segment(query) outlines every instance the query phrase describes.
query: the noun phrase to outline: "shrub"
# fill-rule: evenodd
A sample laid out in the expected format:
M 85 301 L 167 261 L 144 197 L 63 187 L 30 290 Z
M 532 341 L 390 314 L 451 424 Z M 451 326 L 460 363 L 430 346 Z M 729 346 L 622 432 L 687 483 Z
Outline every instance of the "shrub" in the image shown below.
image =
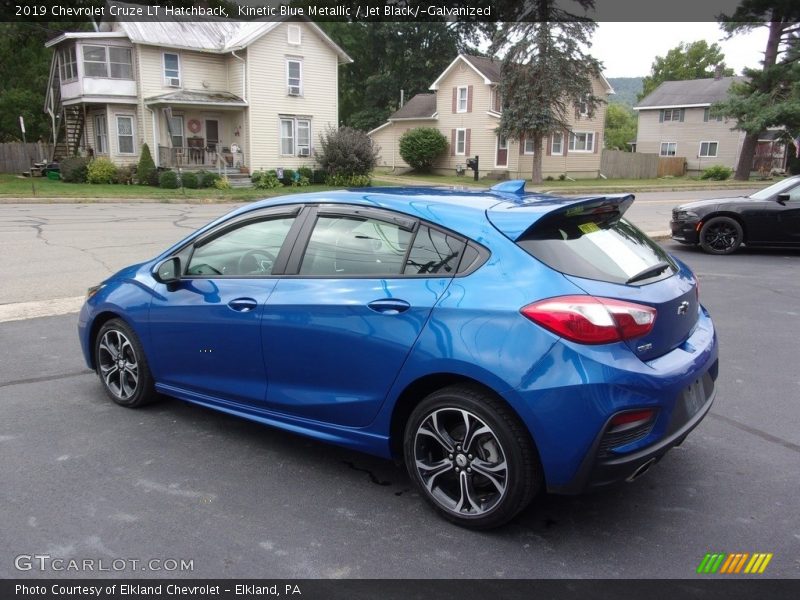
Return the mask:
M 554 181 L 554 178 L 551 176 L 547 176 L 545 179 L 545 181 Z
M 332 175 L 327 178 L 325 183 L 330 186 L 341 187 L 368 187 L 371 181 L 369 175 Z
M 87 170 L 89 159 L 84 157 L 70 157 L 60 161 L 60 167 L 61 177 L 63 181 L 71 183 L 85 183 L 87 178 Z
M 87 171 L 86 182 L 94 184 L 109 184 L 114 183 L 117 175 L 117 168 L 108 158 L 93 158 L 87 165 Z
M 565 181 L 566 179 L 566 174 L 560 174 L 558 177 L 559 181 Z
M 368 176 L 377 164 L 378 150 L 371 139 L 365 132 L 348 127 L 343 127 L 337 130 L 329 126 L 320 139 L 321 150 L 315 152 L 317 161 L 324 170 L 328 176 L 350 176 L 355 175 Z
M 326 181 L 327 175 L 325 171 L 320 169 L 315 169 L 312 171 L 312 175 L 310 179 L 312 183 L 317 184 L 324 184 Z
M 710 179 L 720 181 L 727 180 L 733 173 L 733 169 L 720 165 L 715 165 L 704 170 L 700 178 L 704 180 Z
M 430 170 L 436 159 L 446 151 L 449 145 L 445 136 L 437 129 L 430 127 L 419 127 L 405 132 L 400 138 L 399 147 L 400 155 L 414 170 L 426 172 Z
M 191 189 L 197 189 L 199 185 L 198 175 L 196 173 L 189 171 L 191 172 L 184 172 L 181 177 L 181 180 L 183 187 Z
M 309 178 L 298 173 L 291 183 L 292 187 L 300 187 L 309 186 L 310 182 Z
M 135 172 L 135 167 L 128 165 L 117 167 L 116 175 L 113 183 L 127 185 L 133 184 L 134 180 Z
M 292 185 L 295 178 L 295 171 L 288 168 L 283 170 L 283 176 L 281 180 L 283 185 L 288 186 Z
M 154 187 L 158 187 L 160 183 L 160 175 L 165 171 L 162 169 L 157 169 L 152 170 L 147 179 L 147 184 Z
M 139 161 L 136 169 L 137 181 L 140 185 L 151 185 L 151 173 L 156 172 L 156 167 L 152 158 L 148 145 L 145 143 L 142 147 Z
M 297 171 L 300 175 L 301 177 L 305 177 L 309 182 L 310 183 L 313 179 L 313 172 L 311 168 L 307 167 L 300 167 Z
M 788 170 L 791 175 L 796 175 L 800 174 L 800 158 L 793 158 L 788 160 Z M 63 166 L 62 168 L 62 179 L 63 177 Z
M 231 189 L 231 184 L 227 177 L 224 176 L 217 179 L 214 184 L 214 188 L 221 190 L 227 190 Z
M 175 189 L 180 186 L 177 173 L 174 171 L 166 170 L 161 172 L 159 176 L 159 187 L 167 189 Z
M 216 183 L 221 177 L 216 173 L 210 172 L 203 172 L 202 179 L 201 187 L 206 188 L 215 187 Z
M 251 180 L 255 189 L 272 189 L 283 186 L 281 182 L 277 177 L 274 171 L 269 171 L 257 170 L 251 176 Z

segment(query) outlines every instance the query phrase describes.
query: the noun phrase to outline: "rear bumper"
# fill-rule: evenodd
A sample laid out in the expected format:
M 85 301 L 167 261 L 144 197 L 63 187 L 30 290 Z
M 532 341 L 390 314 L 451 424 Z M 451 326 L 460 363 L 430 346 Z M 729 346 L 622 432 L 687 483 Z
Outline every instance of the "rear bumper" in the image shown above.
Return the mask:
M 566 485 L 547 488 L 551 493 L 576 494 L 623 481 L 632 481 L 641 475 L 664 456 L 670 449 L 681 444 L 691 431 L 700 423 L 710 410 L 716 395 L 715 377 L 719 363 L 715 362 L 711 369 L 704 374 L 701 380 L 705 398 L 703 404 L 694 414 L 690 413 L 682 398 L 677 398 L 666 436 L 655 443 L 632 453 L 612 458 L 602 457 L 600 450 L 601 442 L 606 430 L 606 426 L 597 437 L 581 465 L 574 479 Z
M 694 244 L 699 243 L 699 235 L 697 229 L 698 221 L 670 221 L 671 235 L 672 239 L 683 243 Z

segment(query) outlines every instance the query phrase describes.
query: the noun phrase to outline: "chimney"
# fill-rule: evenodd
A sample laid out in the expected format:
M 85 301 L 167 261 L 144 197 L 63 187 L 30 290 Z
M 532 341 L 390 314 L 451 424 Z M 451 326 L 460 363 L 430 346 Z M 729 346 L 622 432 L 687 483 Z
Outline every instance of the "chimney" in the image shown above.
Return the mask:
M 722 77 L 724 70 L 724 63 L 719 63 L 721 64 L 716 65 L 714 73 L 714 79 L 719 81 Z

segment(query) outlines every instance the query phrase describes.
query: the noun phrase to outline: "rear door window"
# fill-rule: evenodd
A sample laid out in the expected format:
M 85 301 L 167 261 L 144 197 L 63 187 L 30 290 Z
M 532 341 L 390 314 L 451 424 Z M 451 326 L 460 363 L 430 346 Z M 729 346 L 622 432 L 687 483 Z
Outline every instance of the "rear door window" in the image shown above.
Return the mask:
M 557 271 L 573 276 L 616 283 L 648 283 L 668 277 L 677 272 L 678 268 L 666 252 L 637 228 L 620 217 L 616 210 L 605 214 L 582 214 L 571 217 L 567 214 L 559 214 L 536 223 L 515 242 L 534 257 Z

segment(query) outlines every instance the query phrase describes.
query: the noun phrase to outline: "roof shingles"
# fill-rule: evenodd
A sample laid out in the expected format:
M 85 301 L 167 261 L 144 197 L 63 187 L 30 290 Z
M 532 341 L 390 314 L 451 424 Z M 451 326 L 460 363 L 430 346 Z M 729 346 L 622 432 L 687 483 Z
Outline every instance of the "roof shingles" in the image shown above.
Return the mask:
M 715 102 L 724 100 L 732 83 L 745 81 L 745 77 L 723 77 L 719 79 L 701 79 L 678 81 L 667 81 L 658 86 L 655 90 L 638 103 L 635 108 L 642 109 L 668 107 L 678 107 L 690 105 L 709 105 Z

